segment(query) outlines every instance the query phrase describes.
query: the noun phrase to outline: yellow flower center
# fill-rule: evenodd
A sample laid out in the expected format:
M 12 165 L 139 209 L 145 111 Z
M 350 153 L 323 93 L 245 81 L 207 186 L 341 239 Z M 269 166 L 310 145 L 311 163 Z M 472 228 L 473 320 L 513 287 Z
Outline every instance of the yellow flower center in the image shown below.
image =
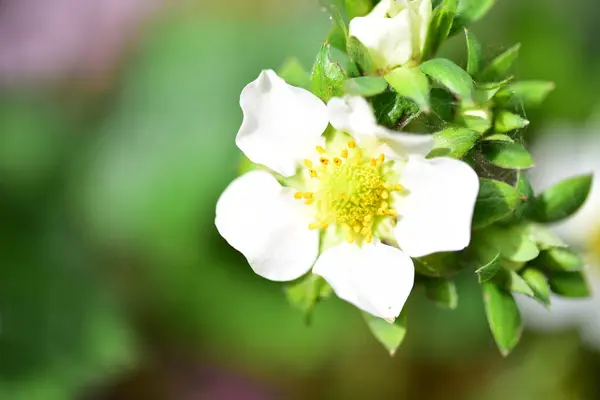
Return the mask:
M 368 243 L 372 241 L 374 225 L 384 217 L 397 217 L 397 211 L 390 207 L 391 200 L 390 192 L 403 190 L 401 185 L 388 183 L 386 179 L 384 154 L 380 154 L 377 158 L 363 158 L 362 151 L 356 147 L 355 141 L 349 141 L 347 147 L 340 152 L 339 157 L 328 157 L 325 148 L 317 146 L 317 151 L 320 155 L 318 166 L 309 160 L 304 160 L 304 164 L 309 170 L 310 178 L 318 180 L 315 192 L 296 192 L 294 196 L 298 199 L 304 199 L 305 203 L 314 205 L 316 209 L 316 221 L 309 225 L 309 229 L 326 229 L 331 224 L 335 224 L 345 230 L 346 240 L 351 243 L 355 241 L 360 242 L 364 241 Z

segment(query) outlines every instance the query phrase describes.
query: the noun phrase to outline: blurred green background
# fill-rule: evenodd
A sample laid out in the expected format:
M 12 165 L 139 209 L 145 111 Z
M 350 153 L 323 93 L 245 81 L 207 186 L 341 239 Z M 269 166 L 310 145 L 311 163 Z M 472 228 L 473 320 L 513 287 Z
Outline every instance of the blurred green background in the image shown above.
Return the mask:
M 281 285 L 255 277 L 242 256 L 230 248 L 214 229 L 214 206 L 221 191 L 236 176 L 239 154 L 233 141 L 242 118 L 238 103 L 240 90 L 264 68 L 278 68 L 288 56 L 296 56 L 309 68 L 330 23 L 315 1 L 245 0 L 160 2 L 144 0 L 0 0 L 0 400 L 111 399 L 457 399 L 600 399 L 600 356 L 582 345 L 575 331 L 551 335 L 528 333 L 509 359 L 501 358 L 490 337 L 475 276 L 466 275 L 459 281 L 460 306 L 455 312 L 435 308 L 417 289 L 409 302 L 409 334 L 394 359 L 372 338 L 355 308 L 333 298 L 320 305 L 309 328 L 285 300 Z M 557 122 L 581 127 L 592 114 L 600 97 L 600 7 L 596 0 L 501 0 L 491 13 L 474 27 L 490 57 L 517 42 L 522 42 L 518 78 L 553 80 L 558 86 L 543 108 L 529 113 L 532 124 L 525 134 L 531 142 L 543 136 L 544 127 Z M 462 37 L 448 42 L 445 53 L 461 63 L 466 59 Z

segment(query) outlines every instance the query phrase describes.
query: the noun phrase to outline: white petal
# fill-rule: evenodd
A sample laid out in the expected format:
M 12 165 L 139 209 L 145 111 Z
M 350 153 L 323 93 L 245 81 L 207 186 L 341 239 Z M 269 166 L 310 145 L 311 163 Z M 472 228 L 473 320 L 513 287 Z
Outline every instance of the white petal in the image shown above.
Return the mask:
M 404 9 L 392 18 L 382 18 L 372 15 L 352 19 L 349 26 L 350 35 L 355 37 L 369 49 L 369 52 L 376 64 L 381 68 L 390 68 L 406 64 L 411 59 L 413 51 L 413 35 L 411 31 L 410 9 Z
M 413 154 L 417 154 L 425 156 L 432 150 L 434 144 L 432 135 L 424 135 L 405 133 L 390 130 L 377 124 L 374 114 L 369 104 L 364 98 L 356 96 L 346 96 L 343 98 L 332 98 L 327 105 L 329 118 L 332 125 L 335 129 L 351 134 L 360 144 L 376 139 L 387 144 L 395 153 L 403 155 Z
M 368 136 L 373 136 L 377 127 L 376 119 L 369 104 L 364 98 L 356 96 L 346 96 L 343 98 L 332 98 L 329 102 L 327 106 L 330 124 L 336 129 L 350 134 L 359 140 L 363 137 Z
M 310 219 L 302 202 L 294 199 L 292 190 L 281 186 L 272 175 L 264 171 L 252 171 L 234 180 L 222 194 L 217 203 L 215 224 L 219 232 L 229 244 L 245 256 L 253 270 L 260 276 L 275 281 L 287 281 L 296 279 L 309 271 L 318 254 L 318 232 L 307 229 Z
M 379 127 L 375 134 L 379 140 L 384 142 L 390 146 L 395 153 L 406 155 L 418 155 L 424 157 L 430 153 L 434 145 L 434 139 L 432 134 L 416 134 L 393 131 L 383 127 Z
M 298 164 L 313 148 L 328 125 L 327 110 L 323 102 L 305 89 L 290 86 L 274 72 L 269 70 L 261 73 L 258 79 L 248 85 L 243 89 L 240 100 L 240 104 L 244 115 L 244 120 L 236 138 L 236 144 L 252 162 L 264 165 L 285 176 L 291 176 L 295 174 Z
M 478 177 L 471 167 L 464 162 L 449 158 L 425 159 L 419 156 L 412 156 L 409 160 L 400 178 L 400 183 L 408 190 L 408 194 L 396 207 L 400 215 L 395 230 L 395 235 L 400 247 L 412 257 L 419 257 L 438 252 L 463 250 L 469 243 L 472 217 L 479 186 Z
M 338 297 L 375 316 L 386 319 L 395 319 L 400 313 L 412 289 L 414 281 L 414 267 L 411 259 L 399 249 L 376 242 L 360 246 L 353 244 L 344 243 L 327 250 L 319 257 L 313 269 L 313 273 L 320 275 L 331 285 Z

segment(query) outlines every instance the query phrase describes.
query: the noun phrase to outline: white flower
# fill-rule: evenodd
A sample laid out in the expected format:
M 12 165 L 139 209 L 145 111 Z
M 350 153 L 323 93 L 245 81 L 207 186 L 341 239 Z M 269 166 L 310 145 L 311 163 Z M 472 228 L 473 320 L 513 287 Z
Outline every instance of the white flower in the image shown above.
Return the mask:
M 600 182 L 594 178 L 589 197 L 583 207 L 571 218 L 554 226 L 555 231 L 570 244 L 587 250 L 588 267 L 585 271 L 593 296 L 586 299 L 570 299 L 552 296 L 550 306 L 547 310 L 532 299 L 519 297 L 519 306 L 524 315 L 526 324 L 536 330 L 554 331 L 577 328 L 586 342 L 600 351 L 600 253 L 600 189 Z M 557 127 L 541 136 L 531 149 L 537 165 L 531 172 L 531 180 L 534 187 L 542 190 L 563 179 L 592 172 L 596 176 L 600 175 L 600 136 L 597 135 L 598 124 L 582 132 L 575 132 L 572 126 Z
M 432 12 L 431 0 L 383 0 L 366 16 L 352 19 L 349 26 L 350 35 L 355 37 L 368 48 L 370 54 L 379 69 L 388 70 L 411 63 L 418 63 L 421 58 L 427 35 Z
M 432 147 L 432 135 L 412 135 L 390 131 L 378 125 L 366 100 L 358 97 L 334 98 L 327 105 L 306 90 L 290 86 L 272 71 L 265 71 L 242 91 L 241 100 L 244 119 L 236 139 L 237 145 L 251 161 L 269 168 L 251 171 L 233 181 L 219 199 L 216 209 L 216 227 L 230 245 L 242 253 L 257 274 L 274 281 L 291 281 L 307 273 L 311 268 L 331 285 L 337 296 L 378 317 L 392 320 L 398 316 L 413 286 L 414 267 L 411 259 L 436 252 L 461 250 L 469 244 L 472 214 L 478 190 L 478 177 L 466 163 L 448 158 L 424 159 Z

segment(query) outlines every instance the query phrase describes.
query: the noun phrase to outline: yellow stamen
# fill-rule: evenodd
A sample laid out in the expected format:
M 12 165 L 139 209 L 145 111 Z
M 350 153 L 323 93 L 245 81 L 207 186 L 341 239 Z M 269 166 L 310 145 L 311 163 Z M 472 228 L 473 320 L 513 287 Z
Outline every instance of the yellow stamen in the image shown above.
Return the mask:
M 359 233 L 361 230 L 361 226 L 357 224 L 357 226 L 356 224 L 353 228 L 354 232 Z
M 365 240 L 367 243 L 371 243 L 372 241 L 372 234 L 370 233 L 366 235 Z
M 390 194 L 386 191 L 383 191 L 381 194 L 381 198 L 386 199 L 388 199 L 389 195 Z
M 297 199 L 301 199 L 303 196 L 304 195 L 303 192 L 297 192 L 294 194 L 294 198 Z
M 396 191 L 400 191 L 403 190 L 403 186 L 400 184 L 395 184 L 394 186 L 394 190 Z
M 326 166 L 327 164 L 328 166 L 329 161 L 330 160 L 324 157 L 321 157 L 319 161 L 320 161 L 321 164 Z
M 343 149 L 341 153 L 341 157 L 344 158 L 348 158 L 348 151 L 347 149 Z
M 390 209 L 386 212 L 388 216 L 396 217 L 398 215 L 398 211 L 394 209 Z
M 351 244 L 354 242 L 354 237 L 350 231 L 346 236 L 346 241 Z
M 353 140 L 352 140 L 348 142 L 348 147 L 352 149 L 356 147 L 356 142 Z
M 308 168 L 312 168 L 313 166 L 313 165 L 312 161 L 308 160 L 309 159 L 304 159 L 304 162 L 303 160 L 304 165 Z
M 336 166 L 340 166 L 342 164 L 342 160 L 340 158 L 336 157 L 334 159 L 334 163 Z
M 309 205 L 313 203 L 314 201 L 314 199 L 310 198 L 312 199 L 309 199 L 305 200 L 305 204 Z
M 319 154 L 323 154 L 327 151 L 321 146 L 316 146 L 316 150 Z
M 385 160 L 385 156 L 383 153 L 379 155 L 378 160 L 379 164 L 383 164 Z
M 378 161 L 377 159 L 371 159 L 370 162 L 372 166 L 376 166 Z
M 308 227 L 311 230 L 316 230 L 320 228 L 320 224 L 316 222 L 312 222 L 314 223 L 310 223 Z
M 310 176 L 313 178 L 317 178 L 317 171 L 313 169 L 311 169 L 310 172 Z
M 302 192 L 302 197 L 306 199 L 312 199 L 313 197 L 313 193 L 311 192 L 304 192 L 303 194 Z

